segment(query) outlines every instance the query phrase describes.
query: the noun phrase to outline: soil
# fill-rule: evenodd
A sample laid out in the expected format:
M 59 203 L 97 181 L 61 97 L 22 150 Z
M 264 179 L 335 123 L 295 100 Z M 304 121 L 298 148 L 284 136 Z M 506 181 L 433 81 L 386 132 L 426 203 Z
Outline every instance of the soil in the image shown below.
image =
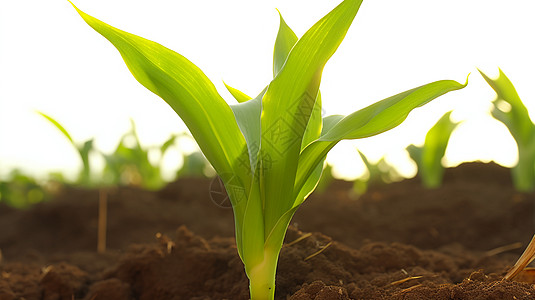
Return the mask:
M 501 280 L 503 276 L 519 256 L 535 232 L 534 213 L 535 195 L 516 192 L 512 187 L 509 170 L 494 164 L 468 163 L 446 171 L 443 187 L 434 190 L 424 189 L 416 178 L 373 188 L 359 198 L 352 195 L 350 182 L 335 181 L 323 194 L 313 194 L 298 211 L 287 234 L 278 265 L 276 299 L 304 300 L 351 299 L 535 299 L 534 283 Z M 182 179 L 154 192 L 129 187 L 106 190 L 108 202 L 107 251 L 101 254 L 96 252 L 99 191 L 64 187 L 54 200 L 20 211 L 0 205 L 0 300 L 61 300 L 82 299 L 87 300 L 110 299 L 122 300 L 169 299 L 248 299 L 248 281 L 235 247 L 232 210 L 218 200 L 212 202 L 215 183 L 208 179 Z

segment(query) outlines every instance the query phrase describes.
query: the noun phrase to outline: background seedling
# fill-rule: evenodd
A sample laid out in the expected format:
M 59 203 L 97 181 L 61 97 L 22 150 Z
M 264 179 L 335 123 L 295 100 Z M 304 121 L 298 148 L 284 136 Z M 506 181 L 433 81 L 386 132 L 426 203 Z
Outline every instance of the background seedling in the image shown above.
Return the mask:
M 175 142 L 177 136 L 173 135 L 161 146 L 156 149 L 144 148 L 140 142 L 137 133 L 135 123 L 131 119 L 131 129 L 121 137 L 120 141 L 115 150 L 110 154 L 103 154 L 106 163 L 104 168 L 103 175 L 104 180 L 107 184 L 118 185 L 129 185 L 140 186 L 147 189 L 157 189 L 163 186 L 165 182 L 161 175 L 161 166 L 164 154 Z M 149 156 L 151 150 L 155 150 L 158 158 L 157 162 L 151 162 Z
M 74 141 L 68 131 L 59 123 L 55 119 L 48 115 L 42 112 L 36 112 L 47 120 L 52 124 L 68 139 L 71 144 L 76 150 L 82 162 L 82 168 L 77 179 L 77 183 L 88 186 L 91 185 L 91 168 L 89 160 L 89 156 L 93 149 L 93 139 L 88 140 L 82 143 L 78 143 Z
M 198 67 L 181 55 L 159 44 L 115 28 L 77 10 L 86 23 L 110 41 L 119 51 L 130 71 L 139 82 L 167 102 L 182 119 L 223 182 L 231 201 L 234 213 L 237 249 L 250 281 L 250 293 L 253 300 L 274 298 L 277 261 L 288 225 L 294 213 L 313 190 L 319 181 L 327 153 L 341 140 L 369 137 L 393 128 L 403 122 L 410 111 L 448 92 L 460 89 L 466 85 L 450 80 L 437 81 L 392 96 L 346 116 L 335 115 L 322 118 L 319 88 L 323 68 L 343 40 L 362 2 L 358 0 L 345 0 L 312 27 L 299 39 L 282 19 L 275 44 L 273 70 L 274 78 L 258 96 L 252 99 L 241 92 L 233 94 L 242 98 L 239 104 L 230 106 L 221 97 L 212 83 Z
M 410 145 L 406 148 L 412 160 L 417 164 L 418 174 L 424 186 L 428 188 L 436 188 L 441 185 L 444 173 L 444 168 L 442 164 L 442 160 L 445 154 L 450 137 L 453 131 L 459 123 L 451 122 L 451 111 L 443 115 L 435 125 L 430 129 L 426 135 L 424 144 L 422 146 Z
M 531 120 L 527 109 L 521 100 L 514 86 L 500 68 L 499 75 L 495 80 L 489 77 L 480 71 L 480 73 L 497 94 L 496 99 L 492 102 L 493 106 L 491 112 L 492 116 L 501 122 L 506 126 L 516 142 L 518 154 L 518 162 L 512 169 L 512 174 L 513 182 L 516 188 L 521 191 L 531 191 L 535 190 L 535 126 Z
M 357 149 L 358 152 L 365 166 L 368 173 L 366 177 L 355 179 L 353 186 L 353 192 L 358 196 L 363 195 L 367 191 L 369 187 L 387 183 L 390 183 L 401 179 L 401 176 L 396 170 L 393 166 L 387 163 L 384 157 L 379 160 L 375 163 L 370 162 L 368 158 L 360 151 Z

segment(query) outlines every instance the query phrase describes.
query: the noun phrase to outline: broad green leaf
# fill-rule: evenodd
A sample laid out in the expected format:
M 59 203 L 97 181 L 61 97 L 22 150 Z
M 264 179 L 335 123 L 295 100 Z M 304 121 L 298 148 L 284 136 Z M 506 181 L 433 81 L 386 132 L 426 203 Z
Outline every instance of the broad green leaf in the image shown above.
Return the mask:
M 308 146 L 303 150 L 299 159 L 299 169 L 296 181 L 296 186 L 305 182 L 319 162 L 336 143 L 343 139 L 352 139 L 363 138 L 375 135 L 391 129 L 401 124 L 412 110 L 448 92 L 464 88 L 468 82 L 461 84 L 452 80 L 443 80 L 434 82 L 421 86 L 382 100 L 349 115 L 341 119 L 328 130 L 324 130 L 319 139 Z
M 323 67 L 341 43 L 361 4 L 359 0 L 346 0 L 338 6 L 308 30 L 292 49 L 283 67 L 271 83 L 263 98 L 262 125 L 262 142 L 261 157 L 262 161 L 261 176 L 264 184 L 262 192 L 269 201 L 264 202 L 266 234 L 268 234 L 280 217 L 293 206 L 294 180 L 297 169 L 297 162 L 301 148 L 303 135 L 307 126 L 317 98 Z
M 304 202 L 308 197 L 316 188 L 322 176 L 325 159 L 325 156 L 317 165 L 311 174 L 307 179 L 304 184 L 298 192 L 296 199 L 292 207 L 298 206 Z M 296 191 L 298 188 L 296 186 Z
M 322 130 L 322 101 L 321 94 L 319 91 L 306 128 L 303 137 L 301 145 L 301 150 L 303 149 L 318 138 L 319 138 Z
M 245 140 L 239 129 L 229 105 L 223 100 L 212 83 L 200 69 L 181 55 L 159 44 L 115 28 L 101 21 L 86 14 L 75 7 L 82 18 L 94 29 L 110 41 L 119 51 L 130 71 L 139 82 L 148 89 L 159 96 L 171 106 L 184 122 L 199 145 L 204 154 L 224 181 L 229 180 L 233 177 L 232 173 L 237 173 L 240 183 L 245 186 L 249 185 L 248 173 L 241 173 L 236 165 L 247 154 L 245 150 Z
M 297 36 L 284 20 L 279 11 L 280 21 L 280 25 L 276 40 L 274 49 L 273 72 L 275 77 L 283 67 L 291 50 L 297 42 L 298 40 Z M 302 142 L 301 149 L 302 149 L 311 142 L 318 138 L 321 131 L 321 97 L 319 94 L 316 100 L 309 120 L 306 127 Z
M 260 184 L 252 184 L 249 192 L 247 196 L 246 203 L 243 216 L 240 224 L 236 224 L 237 228 L 236 237 L 238 250 L 247 270 L 247 274 L 251 274 L 251 270 L 249 268 L 259 266 L 264 257 L 264 250 L 265 236 L 264 231 L 263 204 L 260 200 L 262 199 L 260 188 Z M 253 177 L 254 183 L 258 180 L 258 176 Z
M 249 161 L 239 163 L 242 163 L 241 168 L 249 168 L 248 172 L 252 175 L 255 173 L 255 169 L 257 165 L 257 159 L 260 148 L 260 133 L 261 127 L 260 122 L 262 107 L 262 98 L 265 92 L 265 89 L 254 99 L 231 106 L 238 125 L 246 141 L 248 153 Z
M 309 195 L 313 192 L 320 181 L 322 176 L 324 163 L 326 156 L 324 156 L 318 163 L 316 167 L 313 171 L 308 177 L 305 182 L 303 186 L 295 186 L 294 190 L 294 194 L 296 194 L 295 201 L 292 207 L 297 207 L 304 202 Z M 322 124 L 324 125 L 322 129 L 326 131 L 330 130 L 343 116 L 339 115 L 333 115 L 323 118 Z
M 252 184 L 249 191 L 244 190 L 239 187 L 227 187 L 227 191 L 232 190 L 230 194 L 234 200 L 233 206 L 235 217 L 237 248 L 242 259 L 251 259 L 244 256 L 247 251 L 243 248 L 261 250 L 261 248 L 253 248 L 256 246 L 246 244 L 252 242 L 257 242 L 258 232 L 263 232 L 263 214 L 260 196 L 254 196 L 253 193 L 259 193 L 257 179 L 258 156 L 261 145 L 260 131 L 261 127 L 260 123 L 262 106 L 262 98 L 266 90 L 264 90 L 254 99 L 231 106 L 238 125 L 246 140 L 247 148 L 243 150 L 248 152 L 249 161 L 239 161 L 239 166 L 248 172 Z M 244 227 L 253 228 L 259 228 L 255 236 L 252 240 L 246 236 L 249 232 Z M 257 224 L 260 221 L 262 224 Z M 263 238 L 263 234 L 260 238 Z
M 444 80 L 431 83 L 399 94 L 380 101 L 347 116 L 341 120 L 330 130 L 320 137 L 320 141 L 334 141 L 344 139 L 355 139 L 373 136 L 393 128 L 402 123 L 406 118 L 411 110 L 423 105 L 436 98 L 448 92 L 463 88 L 466 84 L 461 84 L 455 81 L 449 80 Z

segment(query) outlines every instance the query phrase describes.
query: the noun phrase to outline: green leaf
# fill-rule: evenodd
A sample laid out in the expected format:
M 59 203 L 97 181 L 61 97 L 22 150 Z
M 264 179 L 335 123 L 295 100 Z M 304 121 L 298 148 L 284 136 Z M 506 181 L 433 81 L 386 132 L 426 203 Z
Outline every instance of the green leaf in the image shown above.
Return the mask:
M 69 141 L 71 145 L 75 148 L 79 155 L 82 162 L 83 166 L 78 177 L 78 183 L 85 185 L 91 185 L 91 179 L 90 174 L 91 174 L 89 158 L 89 154 L 93 149 L 93 139 L 89 140 L 80 145 L 76 143 L 66 129 L 58 122 L 50 116 L 42 112 L 38 111 L 36 112 L 43 117 L 56 127 Z
M 517 144 L 518 152 L 518 163 L 512 170 L 513 181 L 516 189 L 529 192 L 535 190 L 535 126 L 531 120 L 527 109 L 521 100 L 511 81 L 507 77 L 500 69 L 498 78 L 494 79 L 490 78 L 480 71 L 481 75 L 496 92 L 497 97 L 493 102 L 492 116 L 506 125 Z
M 261 176 L 263 182 L 262 193 L 266 199 L 271 199 L 264 203 L 266 237 L 281 216 L 294 205 L 294 180 L 297 169 L 297 162 L 301 148 L 304 133 L 307 126 L 317 98 L 322 70 L 327 61 L 334 53 L 342 41 L 362 2 L 358 0 L 346 0 L 338 6 L 308 30 L 292 49 L 283 67 L 271 83 L 263 98 L 262 127 L 262 144 L 261 157 L 262 161 Z
M 283 67 L 292 49 L 298 40 L 297 36 L 284 20 L 279 11 L 280 23 L 279 30 L 277 36 L 274 49 L 273 69 L 274 77 L 278 74 Z M 321 131 L 321 97 L 318 92 L 318 96 L 314 104 L 311 115 L 306 127 L 301 146 L 302 149 L 311 142 L 318 138 Z
M 501 121 L 506 125 L 517 142 L 521 144 L 525 144 L 529 143 L 533 136 L 532 133 L 534 125 L 529 116 L 529 113 L 519 96 L 514 86 L 507 76 L 506 76 L 500 68 L 498 78 L 492 79 L 479 70 L 480 73 L 497 94 L 497 98 L 494 100 L 492 114 L 495 118 Z M 504 102 L 510 105 L 510 110 L 506 111 L 502 110 L 500 104 Z
M 380 101 L 347 116 L 341 119 L 337 116 L 330 121 L 335 124 L 328 130 L 324 130 L 319 139 L 308 146 L 303 150 L 299 159 L 299 171 L 296 180 L 296 186 L 303 184 L 313 171 L 319 162 L 337 142 L 343 139 L 354 139 L 363 138 L 375 135 L 391 129 L 401 124 L 412 110 L 427 103 L 432 100 L 448 92 L 464 88 L 468 82 L 461 84 L 452 80 L 443 80 L 430 83 L 420 87 L 412 89 Z
M 291 28 L 287 25 L 279 10 L 280 24 L 279 29 L 275 43 L 274 51 L 273 68 L 273 72 L 274 78 L 283 67 L 291 50 L 298 40 L 296 35 Z
M 250 184 L 249 173 L 239 172 L 240 168 L 235 165 L 247 155 L 245 140 L 239 129 L 233 114 L 229 106 L 221 97 L 212 83 L 200 69 L 181 55 L 157 43 L 120 30 L 86 14 L 75 7 L 82 18 L 94 29 L 110 41 L 119 51 L 130 71 L 141 84 L 167 102 L 182 119 L 199 145 L 204 154 L 224 181 L 232 180 L 234 172 L 239 178 L 240 184 L 246 186 Z
M 77 146 L 68 132 L 62 125 L 53 118 L 50 116 L 42 112 L 38 111 L 37 112 L 37 113 L 46 119 L 58 129 L 71 143 L 75 148 L 79 148 Z
M 262 103 L 262 98 L 265 92 L 265 89 L 254 99 L 236 105 L 232 105 L 231 107 L 235 116 L 237 123 L 246 141 L 248 153 L 249 162 L 242 164 L 242 168 L 249 168 L 250 174 L 254 174 L 257 163 L 257 159 L 260 148 L 261 139 L 260 139 Z
M 450 118 L 451 114 L 451 111 L 443 115 L 435 125 L 430 129 L 426 135 L 425 141 L 423 147 L 417 147 L 411 144 L 407 149 L 411 157 L 418 164 L 418 172 L 424 185 L 429 188 L 436 188 L 441 185 L 444 171 L 441 161 L 445 154 L 449 139 L 453 131 L 459 123 L 452 122 Z

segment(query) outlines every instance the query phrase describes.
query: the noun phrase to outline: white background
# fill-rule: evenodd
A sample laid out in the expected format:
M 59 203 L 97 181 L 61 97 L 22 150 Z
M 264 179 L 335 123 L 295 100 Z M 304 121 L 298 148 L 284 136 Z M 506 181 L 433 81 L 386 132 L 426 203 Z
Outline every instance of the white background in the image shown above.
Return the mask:
M 535 111 L 535 47 L 533 43 L 535 20 L 532 16 L 535 6 L 532 1 L 459 0 L 441 1 L 414 0 L 376 0 L 364 2 L 345 40 L 325 69 L 321 89 L 327 114 L 346 114 L 389 96 L 435 80 L 453 79 L 463 83 L 468 73 L 472 73 L 467 89 L 448 94 L 413 112 L 403 125 L 378 137 L 342 143 L 330 154 L 329 161 L 336 164 L 336 170 L 347 178 L 362 175 L 363 169 L 355 145 L 373 161 L 385 156 L 407 176 L 413 175 L 415 170 L 403 148 L 410 143 L 422 144 L 426 131 L 446 112 L 452 109 L 455 120 L 464 120 L 452 137 L 447 153 L 447 165 L 473 160 L 494 160 L 511 167 L 516 161 L 515 143 L 503 126 L 487 114 L 494 94 L 475 69 L 480 68 L 490 75 L 497 75 L 497 67 L 501 67 L 511 80 L 530 111 Z M 133 79 L 113 46 L 84 23 L 67 1 L 1 0 L 0 5 L 0 176 L 17 167 L 38 176 L 60 170 L 72 175 L 82 166 L 77 154 L 58 131 L 33 111 L 40 110 L 56 118 L 78 142 L 95 137 L 97 148 L 110 152 L 129 127 L 129 118 L 135 119 L 142 142 L 147 145 L 160 145 L 171 133 L 186 130 L 181 121 L 163 101 L 146 90 Z M 74 3 L 84 11 L 116 27 L 158 42 L 182 54 L 201 68 L 230 102 L 231 96 L 223 89 L 222 80 L 253 97 L 271 80 L 273 43 L 278 29 L 278 8 L 289 25 L 299 36 L 340 2 L 303 0 L 275 1 L 79 0 Z M 175 152 L 165 159 L 173 167 L 180 163 Z

